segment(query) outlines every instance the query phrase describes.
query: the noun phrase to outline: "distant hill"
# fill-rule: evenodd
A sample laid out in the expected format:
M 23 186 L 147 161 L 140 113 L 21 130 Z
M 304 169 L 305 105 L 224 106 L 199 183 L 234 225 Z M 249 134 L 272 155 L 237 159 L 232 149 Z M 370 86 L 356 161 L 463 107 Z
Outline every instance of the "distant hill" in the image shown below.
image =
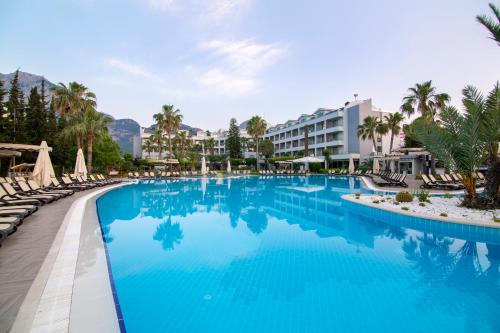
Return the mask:
M 28 98 L 30 92 L 33 87 L 41 87 L 42 80 L 45 80 L 45 86 L 48 99 L 53 95 L 50 91 L 51 88 L 56 86 L 55 84 L 49 81 L 42 76 L 37 75 L 24 72 L 20 71 L 19 74 L 19 84 L 22 91 L 26 99 Z M 0 73 L 0 80 L 4 81 L 4 86 L 6 90 L 10 89 L 10 83 L 14 76 L 14 73 L 4 74 Z
M 133 153 L 133 137 L 140 135 L 140 125 L 135 120 L 131 119 L 115 119 L 110 123 L 108 125 L 109 133 L 115 142 L 120 146 L 121 150 L 125 153 Z
M 194 134 L 198 131 L 201 131 L 202 129 L 194 127 L 192 127 L 186 124 L 182 124 L 181 122 L 180 129 L 180 130 L 184 130 L 189 132 L 193 134 Z M 156 128 L 156 124 L 153 124 L 147 128 L 147 130 L 154 131 Z

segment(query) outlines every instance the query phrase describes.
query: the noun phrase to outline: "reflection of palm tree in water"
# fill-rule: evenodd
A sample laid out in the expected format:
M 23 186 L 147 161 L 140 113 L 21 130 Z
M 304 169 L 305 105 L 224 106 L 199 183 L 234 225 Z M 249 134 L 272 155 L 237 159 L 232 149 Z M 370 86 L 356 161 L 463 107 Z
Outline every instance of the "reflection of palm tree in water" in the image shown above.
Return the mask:
M 173 250 L 175 245 L 179 245 L 183 237 L 183 233 L 179 223 L 172 223 L 170 215 L 167 220 L 163 223 L 162 223 L 157 226 L 156 231 L 153 237 L 154 240 L 162 242 L 162 248 L 165 250 Z
M 490 330 L 496 332 L 500 331 L 500 320 L 498 316 L 500 293 L 499 278 L 500 256 L 500 245 L 486 244 L 488 251 L 487 259 L 491 265 L 484 271 L 479 258 L 478 244 L 473 241 L 465 241 L 455 253 L 451 252 L 452 239 L 445 237 L 437 237 L 431 234 L 425 233 L 419 237 L 410 237 L 404 241 L 402 247 L 406 254 L 407 259 L 415 262 L 415 268 L 422 274 L 419 283 L 423 283 L 428 287 L 422 295 L 420 307 L 428 310 L 439 306 L 438 311 L 442 309 L 454 315 L 460 313 L 464 320 L 464 324 L 468 331 L 475 331 Z M 450 302 L 444 295 L 450 288 L 461 293 L 463 302 Z M 486 310 L 480 312 L 476 311 L 479 305 Z

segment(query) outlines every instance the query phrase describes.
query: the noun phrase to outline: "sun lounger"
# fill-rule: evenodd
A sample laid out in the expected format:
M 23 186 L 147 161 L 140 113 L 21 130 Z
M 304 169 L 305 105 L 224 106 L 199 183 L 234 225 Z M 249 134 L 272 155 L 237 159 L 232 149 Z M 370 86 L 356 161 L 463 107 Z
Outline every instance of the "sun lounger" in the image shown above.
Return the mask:
M 28 180 L 27 183 L 28 185 L 32 190 L 41 194 L 60 194 L 65 197 L 74 194 L 74 191 L 69 189 L 53 189 L 48 187 L 42 189 L 36 182 L 32 180 Z
M 57 199 L 53 196 L 43 195 L 39 195 L 21 192 L 22 193 L 18 193 L 9 183 L 2 183 L 1 185 L 7 193 L 8 196 L 4 197 L 4 199 L 9 200 L 8 198 L 13 199 L 24 199 L 22 200 L 35 199 L 41 201 L 44 203 L 48 203 L 52 202 Z

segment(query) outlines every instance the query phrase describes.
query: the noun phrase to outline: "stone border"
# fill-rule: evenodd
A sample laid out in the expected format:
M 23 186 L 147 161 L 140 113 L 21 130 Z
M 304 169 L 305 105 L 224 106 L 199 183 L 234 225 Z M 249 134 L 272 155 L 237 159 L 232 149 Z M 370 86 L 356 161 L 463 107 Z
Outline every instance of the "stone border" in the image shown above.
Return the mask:
M 23 332 L 68 332 L 70 327 L 70 318 L 76 271 L 80 248 L 80 240 L 82 225 L 86 217 L 86 209 L 88 201 L 114 189 L 131 184 L 132 183 L 123 183 L 105 187 L 80 198 L 73 202 L 64 219 L 51 247 L 20 308 L 10 333 Z
M 468 219 L 457 218 L 438 216 L 423 214 L 392 208 L 387 207 L 376 204 L 355 199 L 354 195 L 350 194 L 345 194 L 341 196 L 342 199 L 353 203 L 370 207 L 398 214 L 403 215 L 425 219 L 434 221 L 468 225 L 491 228 L 500 228 L 500 223 L 481 221 L 472 220 Z

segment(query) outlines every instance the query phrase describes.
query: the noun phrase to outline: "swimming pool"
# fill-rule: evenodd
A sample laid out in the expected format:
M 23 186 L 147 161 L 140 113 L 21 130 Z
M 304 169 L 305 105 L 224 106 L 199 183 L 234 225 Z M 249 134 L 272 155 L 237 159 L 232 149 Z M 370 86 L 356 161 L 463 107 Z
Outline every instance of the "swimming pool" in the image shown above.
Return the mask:
M 194 179 L 147 183 L 125 186 L 107 193 L 97 200 L 98 212 L 119 307 L 119 313 L 127 332 L 472 332 L 500 332 L 500 230 L 436 222 L 389 213 L 343 201 L 340 196 L 347 193 L 366 192 L 355 178 L 311 177 L 251 177 L 228 179 Z

